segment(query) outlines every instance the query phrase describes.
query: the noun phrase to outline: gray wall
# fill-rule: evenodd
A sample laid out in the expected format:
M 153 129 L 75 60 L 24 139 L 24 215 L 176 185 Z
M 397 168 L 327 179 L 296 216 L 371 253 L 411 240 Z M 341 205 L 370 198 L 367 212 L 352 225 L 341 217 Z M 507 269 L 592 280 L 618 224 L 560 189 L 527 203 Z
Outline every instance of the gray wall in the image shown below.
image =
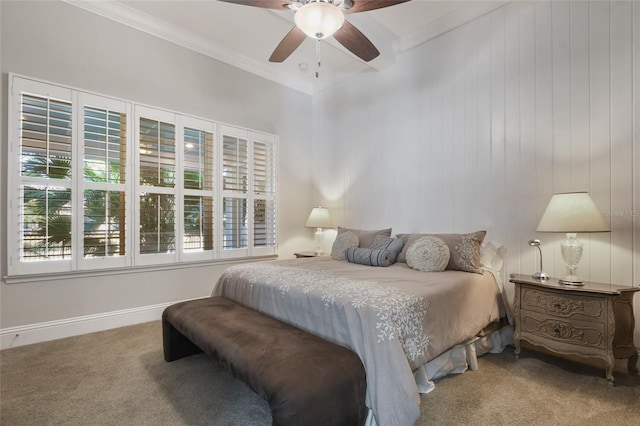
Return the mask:
M 311 97 L 147 34 L 61 2 L 1 1 L 0 18 L 2 93 L 7 93 L 8 73 L 12 72 L 52 82 L 274 134 L 279 135 L 279 251 L 282 257 L 292 257 L 294 251 L 308 249 L 312 244 L 312 230 L 303 227 L 306 216 L 314 202 L 309 191 L 311 162 Z M 227 264 L 156 272 L 6 284 L 0 283 L 0 327 L 4 328 L 129 309 L 208 295 L 217 277 Z M 2 148 L 0 162 L 2 183 L 1 212 L 2 245 L 1 276 L 6 275 L 6 213 L 7 97 L 2 95 Z

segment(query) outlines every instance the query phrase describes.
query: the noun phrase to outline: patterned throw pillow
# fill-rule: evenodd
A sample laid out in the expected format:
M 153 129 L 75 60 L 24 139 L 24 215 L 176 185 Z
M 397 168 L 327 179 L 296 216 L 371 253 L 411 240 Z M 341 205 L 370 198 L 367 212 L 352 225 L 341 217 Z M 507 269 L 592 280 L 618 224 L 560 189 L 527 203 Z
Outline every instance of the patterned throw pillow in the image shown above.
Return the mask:
M 431 236 L 426 236 L 420 238 L 413 243 L 406 253 L 406 262 L 409 267 L 416 270 L 426 272 L 441 272 L 445 270 L 450 259 L 450 252 L 449 248 L 445 242 L 439 238 Z
M 339 232 L 334 242 L 332 247 L 331 254 L 332 258 L 336 260 L 346 260 L 346 252 L 348 248 L 355 247 L 359 247 L 359 237 L 355 232 L 351 231 L 346 231 L 342 232 Z
M 406 241 L 403 249 L 398 256 L 397 262 L 406 262 L 406 253 L 416 240 L 425 236 L 434 236 L 439 238 L 445 242 L 449 248 L 450 252 L 450 259 L 446 269 L 477 273 L 483 274 L 480 252 L 480 248 L 486 234 L 485 230 L 464 234 L 398 234 L 397 237 Z

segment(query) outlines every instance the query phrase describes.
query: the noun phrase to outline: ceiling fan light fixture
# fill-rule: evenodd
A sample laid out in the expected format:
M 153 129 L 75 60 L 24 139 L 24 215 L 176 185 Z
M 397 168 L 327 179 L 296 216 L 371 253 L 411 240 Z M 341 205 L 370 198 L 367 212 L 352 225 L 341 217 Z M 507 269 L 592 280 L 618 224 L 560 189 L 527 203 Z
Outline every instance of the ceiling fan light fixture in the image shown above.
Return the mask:
M 338 7 L 330 3 L 319 1 L 315 1 L 305 4 L 303 7 L 296 11 L 294 19 L 296 24 L 304 33 L 310 37 L 318 39 L 323 39 L 331 36 L 342 27 L 344 20 L 344 14 Z

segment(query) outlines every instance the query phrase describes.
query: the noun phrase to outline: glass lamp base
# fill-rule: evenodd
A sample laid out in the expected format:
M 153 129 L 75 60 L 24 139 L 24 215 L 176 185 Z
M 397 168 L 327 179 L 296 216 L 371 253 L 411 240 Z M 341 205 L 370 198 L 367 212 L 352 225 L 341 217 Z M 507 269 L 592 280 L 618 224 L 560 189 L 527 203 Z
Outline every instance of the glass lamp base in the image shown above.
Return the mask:
M 317 228 L 317 229 L 314 235 L 314 239 L 316 246 L 315 251 L 316 255 L 320 256 L 320 255 L 324 254 L 322 248 L 323 242 L 323 238 L 324 240 L 322 228 Z
M 576 239 L 576 233 L 567 233 L 566 235 L 567 239 L 561 244 L 561 252 L 563 259 L 566 263 L 567 275 L 557 281 L 562 284 L 579 286 L 584 284 L 583 279 L 576 275 L 577 265 L 581 259 L 583 252 L 583 243 Z

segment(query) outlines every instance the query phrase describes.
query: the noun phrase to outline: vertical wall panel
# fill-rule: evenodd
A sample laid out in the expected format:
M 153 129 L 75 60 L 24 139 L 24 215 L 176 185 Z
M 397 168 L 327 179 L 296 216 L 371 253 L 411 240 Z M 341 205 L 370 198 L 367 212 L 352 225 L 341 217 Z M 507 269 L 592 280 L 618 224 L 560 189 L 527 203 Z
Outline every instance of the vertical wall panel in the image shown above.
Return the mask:
M 493 20 L 492 15 L 486 15 L 478 20 L 478 29 L 476 36 L 478 43 L 477 50 L 478 65 L 477 69 L 478 75 L 477 82 L 477 100 L 475 105 L 477 117 L 477 138 L 475 174 L 472 178 L 476 185 L 475 201 L 473 205 L 477 207 L 475 215 L 468 215 L 468 229 L 485 229 L 491 222 L 491 112 L 491 89 L 492 43 L 489 37 L 478 37 L 478 34 L 490 34 L 493 28 L 492 24 Z M 473 133 L 473 129 L 467 129 L 467 133 Z
M 520 197 L 521 191 L 520 183 L 521 170 L 520 145 L 521 140 L 520 87 L 520 28 L 521 24 L 520 19 L 521 7 L 516 3 L 511 3 L 505 9 L 505 143 L 505 168 L 506 190 L 504 203 Z M 504 243 L 507 248 L 507 267 L 511 269 L 521 269 L 520 264 L 521 241 L 519 225 L 519 210 L 525 206 L 507 205 L 507 211 L 506 220 L 503 226 L 507 227 L 507 234 Z
M 478 179 L 478 140 L 479 134 L 478 127 L 478 92 L 479 66 L 483 52 L 481 50 L 478 36 L 480 29 L 481 21 L 476 21 L 465 30 L 464 72 L 464 80 L 460 110 L 463 110 L 463 118 L 459 121 L 462 138 L 461 148 L 464 152 L 464 174 L 460 176 L 460 185 L 465 187 L 466 196 L 462 194 L 458 196 L 460 210 L 464 212 L 465 206 L 470 203 L 478 208 L 478 213 L 482 214 L 480 202 L 480 179 Z M 454 226 L 459 229 L 467 229 L 471 231 L 469 214 L 460 214 Z
M 529 7 L 520 9 L 519 24 L 519 46 L 517 50 L 519 54 L 519 120 L 520 124 L 519 143 L 519 175 L 518 196 L 534 201 L 536 196 L 536 165 L 538 160 L 535 155 L 536 143 L 536 53 L 535 8 Z M 517 242 L 520 247 L 520 269 L 530 269 L 537 270 L 536 253 L 526 242 L 533 237 L 536 224 L 539 217 L 533 207 L 533 201 L 517 210 Z
M 633 7 L 633 44 L 634 106 L 634 134 L 632 143 L 634 154 L 633 172 L 634 200 L 632 215 L 632 226 L 634 238 L 633 247 L 633 281 L 636 286 L 640 286 L 640 119 L 637 118 L 640 113 L 640 2 L 634 2 Z M 640 341 L 640 327 L 637 322 L 635 329 L 635 340 L 637 346 Z M 640 311 L 640 297 L 636 296 L 634 300 L 636 316 Z
M 589 43 L 590 47 L 589 56 L 590 83 L 589 87 L 590 103 L 590 154 L 589 158 L 590 168 L 589 191 L 596 205 L 604 212 L 610 210 L 611 155 L 610 146 L 610 136 L 611 132 L 610 117 L 611 106 L 610 99 L 610 10 L 608 2 L 590 2 L 589 21 Z M 611 233 L 597 233 L 591 235 L 591 257 L 585 260 L 585 266 L 589 264 L 591 271 L 591 280 L 606 282 L 611 279 Z M 605 220 L 609 221 L 609 217 L 605 216 Z
M 554 179 L 553 186 L 554 192 L 567 192 L 571 191 L 571 104 L 571 37 L 570 2 L 552 2 L 551 29 L 552 42 L 553 92 L 553 175 Z
M 589 79 L 590 74 L 589 61 L 589 36 L 584 36 L 589 34 L 589 2 L 584 1 L 570 2 L 570 26 L 571 30 L 570 39 L 570 50 L 571 54 L 570 61 L 570 113 L 571 121 L 570 125 L 571 137 L 571 185 L 569 189 L 573 191 L 589 191 L 589 160 L 590 102 Z
M 632 30 L 633 32 L 633 56 L 634 62 L 633 67 L 634 83 L 634 133 L 632 146 L 634 151 L 633 175 L 634 197 L 634 208 L 632 214 L 633 220 L 632 224 L 634 237 L 634 274 L 633 279 L 637 286 L 640 286 L 640 119 L 637 118 L 640 113 L 640 2 L 634 2 L 633 7 L 633 16 L 634 22 Z M 636 306 L 640 307 L 640 298 L 636 298 Z M 636 329 L 636 333 L 640 333 L 640 329 Z
M 534 155 L 535 167 L 536 193 L 529 207 L 534 219 L 529 225 L 534 230 L 548 203 L 550 195 L 553 191 L 553 62 L 551 6 L 550 2 L 538 2 L 535 6 L 536 11 L 535 24 L 535 71 L 536 79 L 535 140 Z M 554 244 L 549 244 L 552 240 L 548 234 L 537 234 L 534 236 L 542 241 L 541 247 L 543 254 L 543 271 L 549 273 L 554 270 Z M 534 271 L 539 270 L 539 258 L 537 260 Z M 533 247 L 531 251 L 537 251 Z
M 571 2 L 551 2 L 552 9 L 551 20 L 553 89 L 553 185 L 552 189 L 553 193 L 572 191 L 571 166 L 571 76 Z M 563 275 L 564 262 L 561 257 L 559 244 L 565 238 L 561 234 L 548 234 L 546 241 L 552 244 L 554 270 Z
M 505 165 L 505 32 L 505 10 L 502 8 L 491 14 L 493 30 L 490 34 L 491 42 L 491 120 L 491 159 L 490 163 L 491 185 L 490 189 L 491 207 L 491 223 L 489 230 L 497 242 L 504 245 L 508 231 L 504 227 L 498 224 L 505 224 L 507 216 Z
M 629 183 L 633 181 L 633 96 L 632 27 L 633 19 L 631 1 L 612 1 L 611 6 L 611 38 L 610 42 L 611 56 L 611 209 L 611 241 L 612 245 L 611 260 L 611 279 L 615 282 L 632 283 L 632 263 L 633 235 L 632 230 L 633 190 Z
M 589 32 L 589 1 L 570 2 L 570 20 L 571 64 L 570 68 L 571 92 L 571 185 L 569 189 L 573 191 L 585 191 L 590 192 L 589 181 L 590 164 L 589 160 L 590 150 L 590 102 L 589 79 L 590 75 L 589 60 L 589 37 L 585 37 Z M 589 262 L 591 258 L 591 246 L 590 241 L 591 235 L 583 233 L 577 236 L 584 244 L 583 259 L 579 268 L 578 273 L 585 279 L 590 279 L 590 273 Z
M 439 229 L 443 229 L 447 230 L 454 229 L 454 219 L 453 221 L 455 207 L 453 203 L 455 192 L 450 190 L 452 181 L 455 187 L 460 185 L 455 185 L 455 181 L 460 172 L 457 162 L 461 160 L 454 157 L 454 139 L 453 100 L 454 80 L 459 71 L 455 67 L 454 57 L 448 49 L 452 46 L 456 46 L 459 50 L 464 45 L 460 43 L 460 32 L 451 32 L 444 35 L 443 40 L 447 44 L 443 46 L 442 55 L 440 58 L 444 68 L 444 73 L 450 77 L 443 80 L 441 84 L 443 85 L 442 98 L 442 138 L 440 142 L 442 146 L 442 155 L 433 159 L 441 162 L 444 169 L 441 178 L 441 184 L 438 189 L 441 201 L 440 205 L 453 206 L 449 209 L 439 209 L 436 216 L 437 220 L 436 225 Z

